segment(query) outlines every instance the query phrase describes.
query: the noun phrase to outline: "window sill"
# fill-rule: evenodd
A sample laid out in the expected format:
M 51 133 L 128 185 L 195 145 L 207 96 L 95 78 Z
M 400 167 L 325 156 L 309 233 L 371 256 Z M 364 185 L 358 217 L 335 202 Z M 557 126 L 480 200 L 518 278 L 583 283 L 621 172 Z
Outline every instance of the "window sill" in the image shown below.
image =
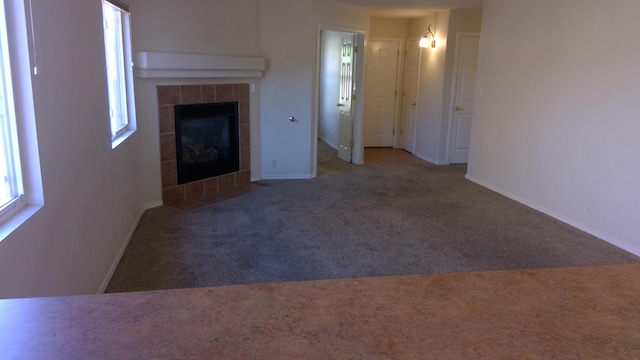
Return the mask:
M 119 136 L 113 140 L 112 141 L 112 149 L 114 149 L 122 143 L 132 135 L 135 131 L 135 129 L 130 129 Z
M 10 216 L 7 220 L 0 224 L 0 242 L 4 240 L 8 236 L 37 212 L 43 205 L 26 205 L 14 214 Z

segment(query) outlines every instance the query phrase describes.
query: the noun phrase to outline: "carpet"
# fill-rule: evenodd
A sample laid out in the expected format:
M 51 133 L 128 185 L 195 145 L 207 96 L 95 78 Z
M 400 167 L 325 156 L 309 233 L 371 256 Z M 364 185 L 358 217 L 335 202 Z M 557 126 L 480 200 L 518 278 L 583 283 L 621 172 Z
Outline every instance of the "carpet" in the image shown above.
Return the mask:
M 255 190 L 236 197 L 187 211 L 163 206 L 145 212 L 107 288 L 107 292 L 135 291 L 273 282 L 417 274 L 577 266 L 637 262 L 639 258 L 601 240 L 471 182 L 465 179 L 466 166 L 438 166 L 425 163 L 379 164 L 326 167 L 321 176 L 307 180 L 273 180 L 254 183 Z

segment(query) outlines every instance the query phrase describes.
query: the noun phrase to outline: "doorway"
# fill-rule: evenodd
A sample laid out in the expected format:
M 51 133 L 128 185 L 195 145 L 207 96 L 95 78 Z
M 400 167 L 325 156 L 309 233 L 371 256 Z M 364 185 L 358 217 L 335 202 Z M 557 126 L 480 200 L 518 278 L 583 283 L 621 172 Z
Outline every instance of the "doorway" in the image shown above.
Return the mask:
M 331 148 L 335 150 L 335 156 L 341 159 L 346 163 L 362 163 L 362 118 L 363 110 L 362 101 L 356 101 L 362 98 L 363 94 L 362 84 L 363 78 L 362 56 L 359 52 L 364 46 L 364 34 L 352 31 L 326 28 L 319 30 L 318 100 L 317 115 L 317 135 L 315 141 L 322 141 Z M 316 176 L 318 156 L 317 151 L 319 147 L 316 143 Z
M 480 33 L 458 33 L 457 36 L 454 73 L 453 78 L 452 101 L 453 109 L 451 113 L 449 130 L 450 134 L 449 139 L 449 149 L 448 164 L 465 164 L 468 162 L 471 127 L 475 95 L 476 95 L 476 79 Z
M 372 39 L 367 42 L 366 78 L 364 106 L 365 106 L 363 132 L 364 147 L 393 147 L 397 120 L 398 77 L 401 41 L 396 40 Z
M 419 39 L 409 39 L 407 42 L 407 49 L 405 61 L 405 69 L 403 87 L 404 85 L 402 100 L 402 115 L 401 138 L 402 148 L 415 155 L 416 140 L 415 131 L 416 133 L 418 90 L 418 80 L 420 75 L 421 49 L 419 46 Z

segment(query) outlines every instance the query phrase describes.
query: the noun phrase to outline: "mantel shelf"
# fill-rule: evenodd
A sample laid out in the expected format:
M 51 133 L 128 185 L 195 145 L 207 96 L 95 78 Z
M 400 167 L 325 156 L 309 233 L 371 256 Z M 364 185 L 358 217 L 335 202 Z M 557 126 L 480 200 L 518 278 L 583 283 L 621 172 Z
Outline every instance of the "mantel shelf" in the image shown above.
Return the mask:
M 140 51 L 133 54 L 135 71 L 138 78 L 262 78 L 266 62 L 265 57 L 241 56 L 230 56 L 203 54 L 194 54 Z

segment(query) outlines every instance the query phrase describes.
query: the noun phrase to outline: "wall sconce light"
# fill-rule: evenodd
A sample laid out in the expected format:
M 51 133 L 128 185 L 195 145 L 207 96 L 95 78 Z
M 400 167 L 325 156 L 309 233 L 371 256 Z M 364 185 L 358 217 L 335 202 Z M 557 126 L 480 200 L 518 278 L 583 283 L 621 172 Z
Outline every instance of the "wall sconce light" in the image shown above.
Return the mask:
M 429 24 L 427 31 L 424 36 L 420 39 L 419 46 L 424 48 L 428 47 L 435 48 L 436 46 L 436 42 L 434 33 L 431 30 Z M 429 35 L 431 36 L 431 40 L 429 40 Z

